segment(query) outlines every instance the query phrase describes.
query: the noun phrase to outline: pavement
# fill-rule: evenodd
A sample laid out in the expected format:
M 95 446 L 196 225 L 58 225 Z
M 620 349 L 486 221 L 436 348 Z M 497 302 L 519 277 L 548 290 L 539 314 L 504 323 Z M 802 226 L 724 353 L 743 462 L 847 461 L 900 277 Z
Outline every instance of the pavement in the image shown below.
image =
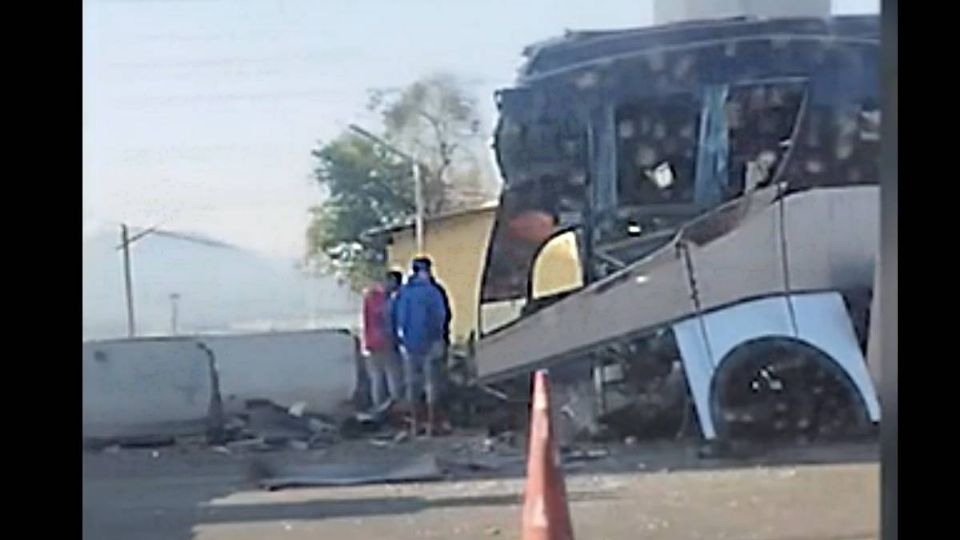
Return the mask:
M 288 451 L 251 455 L 227 455 L 204 448 L 190 449 L 172 448 L 83 453 L 83 538 L 93 540 L 169 540 L 336 539 L 387 538 L 405 540 L 428 538 L 519 538 L 520 500 L 523 487 L 522 467 L 479 473 L 459 472 L 440 482 L 266 491 L 258 488 L 248 471 L 254 461 L 267 459 L 286 464 L 358 462 L 431 452 L 444 459 L 463 452 L 461 445 L 415 441 L 382 449 L 361 441 L 316 451 Z M 691 448 L 670 444 L 615 447 L 608 458 L 573 464 L 567 474 L 567 486 L 576 538 L 619 540 L 633 539 L 852 540 L 879 538 L 879 470 L 874 443 L 796 449 L 779 449 L 748 460 L 699 460 Z

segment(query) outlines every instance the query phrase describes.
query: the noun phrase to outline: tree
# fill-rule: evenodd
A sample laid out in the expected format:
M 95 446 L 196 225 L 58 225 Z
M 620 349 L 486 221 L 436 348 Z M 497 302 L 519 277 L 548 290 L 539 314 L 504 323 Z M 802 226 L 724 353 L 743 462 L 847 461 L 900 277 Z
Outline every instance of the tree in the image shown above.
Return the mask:
M 321 205 L 311 208 L 311 220 L 307 232 L 308 257 L 314 267 L 327 272 L 331 271 L 347 279 L 357 289 L 379 276 L 383 268 L 383 249 L 382 239 L 368 233 L 377 228 L 402 223 L 414 213 L 414 194 L 408 165 L 366 140 L 351 134 L 344 134 L 311 153 L 318 162 L 313 174 L 328 196 Z
M 357 289 L 383 273 L 385 247 L 382 236 L 368 234 L 371 230 L 410 221 L 415 211 L 413 182 L 409 163 L 370 141 L 347 132 L 311 153 L 317 162 L 313 175 L 326 193 L 327 199 L 320 205 L 311 209 L 311 221 L 307 231 L 308 259 L 314 268 L 334 272 L 347 279 Z M 473 100 L 469 99 L 454 77 L 438 75 L 418 81 L 399 91 L 371 91 L 369 108 L 379 113 L 383 125 L 382 138 L 417 158 L 420 164 L 424 191 L 425 212 L 428 216 L 457 208 L 490 196 L 483 184 L 483 168 L 477 150 L 482 147 L 480 123 Z
M 486 182 L 482 158 L 484 147 L 483 131 L 475 100 L 470 97 L 456 78 L 447 74 L 437 74 L 417 81 L 400 91 L 380 90 L 371 91 L 369 108 L 380 114 L 384 127 L 384 138 L 413 155 L 426 166 L 424 178 L 425 208 L 427 214 L 435 214 L 461 207 L 492 196 L 491 182 Z

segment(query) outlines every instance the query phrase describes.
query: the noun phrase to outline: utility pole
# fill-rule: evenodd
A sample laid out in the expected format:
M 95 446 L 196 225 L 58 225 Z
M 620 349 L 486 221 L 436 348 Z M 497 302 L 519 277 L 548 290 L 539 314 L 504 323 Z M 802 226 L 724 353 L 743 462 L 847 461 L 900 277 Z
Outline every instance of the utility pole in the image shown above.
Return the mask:
M 130 245 L 140 239 L 156 231 L 160 227 L 157 225 L 146 229 L 131 237 L 129 234 L 129 227 L 125 224 L 121 224 L 121 244 L 115 249 L 122 250 L 123 257 L 124 276 L 128 333 L 128 337 L 135 337 L 136 333 L 132 279 L 132 275 L 130 255 Z
M 181 296 L 177 293 L 171 293 L 169 296 L 171 303 L 171 335 L 177 335 L 178 331 L 178 302 Z
M 415 187 L 415 206 L 416 210 L 415 221 L 415 230 L 416 246 L 418 255 L 424 255 L 424 217 L 423 184 L 420 175 L 419 166 L 417 162 L 411 160 L 412 174 Z
M 372 142 L 406 161 L 410 164 L 412 178 L 414 183 L 416 215 L 415 220 L 415 232 L 417 253 L 422 255 L 424 252 L 424 203 L 423 184 L 420 169 L 421 165 L 416 158 L 400 150 L 384 140 L 368 131 L 354 124 L 349 124 L 348 128 L 356 134 Z
M 129 231 L 126 224 L 121 224 L 121 247 L 123 254 L 123 261 L 127 318 L 128 333 L 128 337 L 134 337 L 136 333 L 135 324 L 134 306 L 132 288 L 132 282 L 130 258 L 129 248 L 130 244 Z

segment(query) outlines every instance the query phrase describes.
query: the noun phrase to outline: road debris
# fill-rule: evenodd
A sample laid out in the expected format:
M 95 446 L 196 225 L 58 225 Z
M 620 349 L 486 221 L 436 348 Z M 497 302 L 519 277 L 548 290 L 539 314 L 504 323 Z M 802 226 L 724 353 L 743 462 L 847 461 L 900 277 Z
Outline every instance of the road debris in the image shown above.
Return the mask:
M 410 459 L 395 462 L 335 464 L 326 464 L 298 466 L 285 466 L 260 460 L 251 463 L 251 473 L 263 489 L 274 490 L 287 488 L 317 486 L 351 486 L 369 484 L 438 480 L 443 478 L 443 473 L 435 456 L 431 454 L 423 454 Z
M 610 450 L 603 448 L 594 448 L 592 449 L 570 450 L 562 454 L 564 461 L 574 462 L 581 461 L 590 461 L 607 458 L 610 456 Z
M 302 401 L 294 404 L 288 409 L 289 415 L 297 417 L 302 417 L 304 413 L 307 403 Z
M 302 451 L 310 449 L 310 444 L 306 441 L 295 439 L 291 439 L 293 440 L 288 441 L 288 445 L 291 449 L 298 450 Z
M 472 472 L 503 472 L 507 470 L 514 470 L 521 471 L 525 460 L 523 455 L 508 456 L 486 455 L 478 455 L 445 459 L 444 464 L 455 470 L 464 470 Z

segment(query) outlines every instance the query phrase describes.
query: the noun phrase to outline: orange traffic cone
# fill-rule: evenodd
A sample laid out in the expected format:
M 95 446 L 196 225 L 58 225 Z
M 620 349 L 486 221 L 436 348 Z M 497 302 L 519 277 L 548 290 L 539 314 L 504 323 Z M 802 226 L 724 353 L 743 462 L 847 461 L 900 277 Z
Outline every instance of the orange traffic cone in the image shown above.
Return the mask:
M 566 496 L 565 485 L 556 449 L 553 442 L 549 410 L 549 391 L 546 371 L 540 370 L 535 373 L 528 451 L 527 476 L 524 500 L 522 531 L 522 540 L 573 540 L 572 527 Z

